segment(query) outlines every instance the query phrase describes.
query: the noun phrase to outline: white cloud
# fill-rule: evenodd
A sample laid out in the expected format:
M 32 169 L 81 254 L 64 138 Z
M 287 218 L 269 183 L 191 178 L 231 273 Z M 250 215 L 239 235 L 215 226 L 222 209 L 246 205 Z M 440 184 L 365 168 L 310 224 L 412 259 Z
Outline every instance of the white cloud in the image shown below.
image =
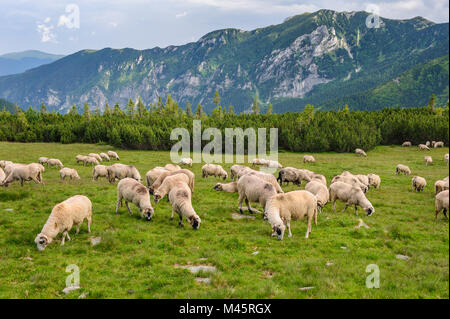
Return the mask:
M 185 11 L 184 12 L 176 14 L 175 17 L 177 18 L 181 18 L 187 16 L 188 13 Z
M 41 42 L 45 43 L 48 42 L 52 42 L 56 43 L 56 36 L 53 31 L 54 27 L 53 25 L 48 25 L 48 23 L 52 20 L 48 17 L 44 19 L 44 23 L 37 23 L 37 31 L 40 33 L 41 37 Z

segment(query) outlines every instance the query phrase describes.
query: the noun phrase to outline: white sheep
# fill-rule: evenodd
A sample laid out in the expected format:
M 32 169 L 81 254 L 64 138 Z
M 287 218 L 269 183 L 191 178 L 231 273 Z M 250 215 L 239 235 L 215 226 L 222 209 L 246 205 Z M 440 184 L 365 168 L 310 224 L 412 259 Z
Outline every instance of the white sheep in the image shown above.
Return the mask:
M 449 165 L 449 153 L 446 153 L 444 156 L 444 160 L 447 166 Z
M 435 189 L 435 193 L 436 195 L 441 192 L 449 189 L 449 181 L 441 180 L 437 180 L 434 185 Z
M 423 144 L 419 144 L 418 146 L 419 150 L 426 150 L 430 151 L 430 149 L 427 145 Z
M 431 145 L 430 141 L 428 141 L 424 144 L 428 147 Z M 433 140 L 433 144 L 434 146 L 434 142 Z
M 180 166 L 175 164 L 169 163 L 165 165 L 164 168 L 165 169 L 169 171 L 171 171 L 180 170 L 181 168 Z
M 437 218 L 438 213 L 442 210 L 445 217 L 448 219 L 447 213 L 449 209 L 449 190 L 444 190 L 436 195 L 435 200 L 435 218 Z
M 402 147 L 408 147 L 412 146 L 412 143 L 409 141 L 405 141 L 404 143 L 403 141 Z
M 146 175 L 146 183 L 148 187 L 152 186 L 152 185 L 160 175 L 164 172 L 168 172 L 168 170 L 163 167 L 155 167 L 147 172 Z
M 108 154 L 102 152 L 102 153 L 99 154 L 101 158 L 107 160 L 105 161 L 110 161 L 110 159 L 109 155 L 106 155 Z
M 117 163 L 110 166 L 107 166 L 108 175 L 108 179 L 110 183 L 114 183 L 116 179 L 120 179 L 119 180 L 123 179 L 127 177 L 132 178 L 138 181 L 142 181 L 139 171 L 132 165 L 128 165 Z
M 346 175 L 337 175 L 339 176 L 335 176 L 332 180 L 331 183 L 339 182 L 343 182 L 355 187 L 356 187 L 360 188 L 365 194 L 368 190 L 368 186 L 360 182 L 360 181 L 356 176 Z
M 367 175 L 360 174 L 356 174 L 358 175 L 355 175 L 358 180 L 367 187 L 367 191 L 370 187 L 369 179 Z
M 267 165 L 268 161 L 268 160 L 261 158 L 256 158 L 252 160 L 252 167 L 262 165 Z
M 440 147 L 444 147 L 444 142 L 443 141 L 439 141 L 434 144 L 434 148 Z
M 380 176 L 372 173 L 371 173 L 367 175 L 367 176 L 369 180 L 369 185 L 378 189 L 379 188 L 381 184 L 381 180 Z
M 75 157 L 76 158 L 76 162 L 77 164 L 82 162 L 85 166 L 85 161 L 87 157 L 88 156 L 82 155 L 80 155 L 80 154 Z
M 277 181 L 281 184 L 282 186 L 285 181 L 288 185 L 290 181 L 291 182 L 299 186 L 300 186 L 301 182 L 302 181 L 298 179 L 297 169 L 292 167 L 285 167 L 279 170 Z
M 41 165 L 42 164 L 33 163 L 31 164 L 11 164 L 5 167 L 5 171 L 6 177 L 0 185 L 7 187 L 13 182 L 17 180 L 21 182 L 21 186 L 23 186 L 24 181 L 29 181 L 33 180 L 36 184 L 43 183 L 42 174 L 43 171 Z M 6 173 L 7 170 L 11 172 Z
M 406 175 L 410 175 L 411 173 L 411 171 L 409 167 L 405 165 L 401 164 L 398 164 L 396 167 L 396 174 L 399 174 L 404 173 Z
M 3 169 L 0 167 L 0 185 L 1 185 L 6 177 L 6 175 Z
M 367 155 L 365 151 L 359 148 L 356 148 L 355 151 L 355 153 L 365 157 L 367 157 Z
M 88 165 L 89 164 L 95 165 L 99 165 L 99 161 L 95 157 L 91 156 L 85 156 L 84 159 L 84 166 Z
M 227 184 L 218 183 L 212 188 L 217 191 L 222 191 L 230 193 L 233 193 L 238 192 L 237 186 L 237 182 L 235 180 L 234 182 L 226 183 Z
M 51 158 L 52 159 L 48 159 L 47 162 L 48 167 L 57 166 L 59 166 L 61 168 L 65 167 L 64 166 L 60 160 L 59 159 L 55 159 Z
M 193 163 L 192 159 L 190 158 L 181 158 L 179 164 L 179 165 L 184 166 L 182 165 L 187 165 L 191 167 L 192 167 Z
M 62 233 L 62 238 L 61 245 L 64 245 L 65 239 L 71 240 L 68 232 L 70 231 L 73 225 L 77 225 L 76 234 L 78 234 L 81 226 L 85 218 L 87 220 L 88 230 L 89 234 L 92 221 L 92 203 L 86 196 L 80 195 L 75 195 L 60 203 L 54 206 L 50 215 L 41 232 L 36 236 L 35 240 L 38 250 L 44 250 L 48 244 L 50 244 L 59 233 Z
M 99 154 L 95 153 L 90 153 L 87 155 L 95 158 L 100 162 L 102 162 L 102 158 Z
M 230 169 L 230 176 L 233 181 L 236 181 L 234 180 L 238 179 L 238 172 L 242 169 L 246 168 L 246 166 L 235 164 L 236 165 L 232 165 Z
M 131 215 L 133 214 L 127 202 L 131 202 L 138 207 L 141 217 L 144 218 L 144 217 L 149 221 L 153 218 L 154 210 L 151 205 L 149 192 L 147 187 L 141 184 L 133 178 L 126 177 L 120 180 L 117 187 L 117 195 L 116 214 L 118 214 L 119 205 L 122 206 L 122 199 L 125 199 L 125 204 L 128 210 Z
M 255 172 L 259 172 L 249 167 L 244 167 L 237 172 L 237 177 L 238 179 L 247 174 Z
M 267 160 L 265 164 L 263 165 L 270 168 L 276 168 L 280 169 L 283 168 L 282 163 L 281 165 L 278 161 L 272 160 Z
M 267 201 L 264 215 L 272 227 L 272 236 L 277 235 L 278 240 L 283 240 L 285 229 L 286 226 L 288 229 L 289 238 L 292 236 L 290 225 L 290 221 L 294 220 L 307 218 L 307 228 L 305 238 L 308 238 L 311 231 L 312 219 L 317 226 L 317 214 L 318 210 L 316 197 L 312 193 L 303 190 L 299 190 L 273 196 Z
M 182 221 L 184 216 L 195 231 L 200 228 L 201 220 L 197 214 L 192 206 L 191 197 L 191 190 L 187 184 L 183 182 L 177 182 L 174 186 L 169 193 L 169 200 L 172 205 L 172 209 L 171 220 L 176 212 L 179 216 L 179 221 L 178 225 L 181 227 L 184 227 Z
M 424 187 L 426 187 L 426 180 L 422 177 L 418 176 L 414 176 L 411 181 L 412 185 L 412 188 L 416 191 L 421 192 L 419 191 L 423 191 Z
M 253 171 L 255 172 L 251 172 L 243 176 L 249 175 L 253 175 L 256 176 L 265 181 L 273 185 L 277 193 L 283 193 L 283 191 L 280 186 L 277 182 L 276 178 L 271 174 L 266 173 L 257 171 Z
M 430 156 L 426 156 L 424 157 L 424 161 L 426 165 L 427 166 L 429 165 L 427 164 L 432 164 L 433 162 L 432 157 Z
M 314 157 L 311 155 L 304 155 L 303 159 L 303 163 L 314 163 L 316 162 Z
M 113 151 L 108 151 L 107 154 L 111 159 L 112 157 L 116 159 L 116 160 L 120 160 L 120 159 L 117 153 Z
M 154 197 L 155 203 L 157 203 L 162 199 L 163 199 L 166 194 L 168 194 L 177 182 L 184 182 L 189 185 L 189 178 L 186 174 L 180 173 L 179 173 L 172 175 L 168 176 L 164 179 L 162 183 L 154 192 Z
M 273 185 L 263 180 L 257 176 L 253 175 L 246 175 L 241 177 L 237 183 L 237 185 L 239 196 L 239 205 L 240 213 L 243 214 L 242 206 L 242 202 L 245 200 L 247 206 L 250 213 L 254 213 L 254 210 L 251 208 L 250 203 L 253 202 L 259 203 L 262 207 L 264 209 L 268 199 L 277 194 L 277 192 Z
M 100 177 L 106 177 L 104 178 L 108 179 L 108 173 L 107 166 L 103 165 L 95 165 L 92 172 L 93 178 L 93 180 L 97 180 Z
M 361 189 L 352 185 L 338 181 L 331 184 L 329 189 L 330 195 L 330 200 L 333 204 L 333 209 L 336 213 L 336 208 L 335 203 L 337 199 L 347 204 L 342 212 L 346 210 L 349 205 L 354 205 L 355 209 L 355 216 L 357 213 L 357 206 L 361 206 L 369 217 L 376 211 Z
M 205 178 L 209 176 L 220 177 L 224 179 L 225 180 L 228 176 L 227 172 L 225 171 L 221 165 L 211 164 L 205 164 L 202 168 L 202 178 Z
M 325 176 L 320 174 L 314 174 L 311 179 L 311 181 L 318 181 L 322 183 L 323 185 L 327 186 L 327 181 Z
M 47 163 L 48 159 L 47 157 L 39 157 L 38 162 L 39 163 L 43 165 L 43 164 Z
M 322 211 L 322 209 L 329 201 L 329 197 L 330 199 L 328 188 L 322 182 L 313 179 L 305 185 L 305 190 L 310 192 L 314 195 L 315 195 L 317 199 L 317 203 L 320 211 Z
M 195 178 L 195 174 L 189 170 L 187 169 L 179 169 L 181 170 L 171 171 L 166 171 L 161 173 L 159 177 L 155 180 L 151 186 L 149 186 L 149 190 L 151 194 L 155 194 L 154 193 L 160 186 L 163 182 L 166 177 L 181 173 L 186 174 L 189 178 L 189 182 L 188 184 L 191 190 L 192 193 L 194 189 Z
M 71 181 L 73 179 L 80 179 L 80 177 L 75 169 L 64 167 L 66 168 L 62 168 L 59 172 L 61 180 L 63 180 L 67 177 L 70 177 Z
M 12 161 L 2 160 L 0 162 L 0 167 L 4 169 L 7 165 L 13 164 L 13 163 Z

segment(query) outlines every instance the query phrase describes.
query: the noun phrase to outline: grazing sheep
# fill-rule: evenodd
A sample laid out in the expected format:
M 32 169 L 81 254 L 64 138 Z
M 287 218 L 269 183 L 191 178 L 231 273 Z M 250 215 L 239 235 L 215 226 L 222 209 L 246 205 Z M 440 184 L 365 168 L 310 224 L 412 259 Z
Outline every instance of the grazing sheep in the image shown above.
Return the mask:
M 242 206 L 242 202 L 245 200 L 247 206 L 250 213 L 254 213 L 254 210 L 250 207 L 250 202 L 255 202 L 259 203 L 262 207 L 264 209 L 268 199 L 277 194 L 277 192 L 273 185 L 269 183 L 254 175 L 246 175 L 241 177 L 237 183 L 237 186 L 239 194 L 239 205 L 240 213 L 243 214 Z
M 423 190 L 426 185 L 426 180 L 422 177 L 418 176 L 414 176 L 412 179 L 412 186 L 414 190 L 419 192 Z
M 439 141 L 434 144 L 434 148 L 440 147 L 444 147 L 444 143 L 445 142 Z
M 428 147 L 431 145 L 430 141 L 428 141 L 424 144 Z M 434 146 L 434 142 L 433 140 L 433 144 Z
M 232 165 L 230 169 L 230 176 L 233 181 L 236 181 L 234 180 L 238 179 L 238 172 L 242 169 L 247 168 L 246 166 L 235 164 L 236 165 Z
M 436 142 L 437 141 L 432 141 L 431 144 L 431 146 L 435 147 L 434 146 Z
M 398 164 L 396 168 L 396 174 L 398 174 L 398 175 L 402 173 L 404 173 L 406 175 L 410 175 L 411 173 L 411 171 L 409 167 L 405 165 L 401 164 Z
M 255 172 L 251 172 L 243 176 L 250 175 L 256 176 L 265 181 L 273 185 L 277 193 L 283 193 L 283 191 L 280 186 L 277 182 L 276 178 L 271 174 L 266 173 L 262 172 L 254 171 Z
M 312 219 L 317 226 L 317 214 L 318 210 L 316 197 L 310 192 L 302 190 L 298 190 L 282 194 L 278 194 L 272 197 L 267 201 L 264 215 L 272 227 L 272 236 L 277 236 L 278 240 L 283 240 L 285 229 L 286 226 L 288 229 L 288 237 L 292 236 L 290 225 L 290 221 L 294 220 L 307 218 L 307 228 L 305 238 L 308 238 L 311 231 Z
M 43 167 L 42 165 L 35 163 L 30 164 L 11 164 L 6 167 L 5 170 L 6 177 L 0 185 L 7 187 L 14 181 L 19 180 L 22 187 L 24 182 L 25 181 L 29 181 L 33 180 L 36 184 L 43 183 L 42 177 Z M 6 173 L 7 169 L 9 173 Z
M 225 171 L 221 165 L 211 164 L 205 164 L 202 168 L 202 178 L 205 178 L 209 176 L 220 177 L 224 179 L 225 180 L 228 176 L 227 172 Z
M 47 157 L 39 157 L 38 162 L 38 163 L 43 165 L 43 164 L 47 163 L 48 159 Z
M 369 217 L 376 211 L 361 189 L 358 187 L 353 186 L 349 184 L 338 181 L 330 185 L 330 200 L 333 204 L 333 209 L 336 213 L 335 201 L 339 200 L 347 204 L 342 212 L 346 210 L 349 205 L 355 205 L 355 215 L 357 215 L 357 206 L 361 206 Z
M 261 158 L 256 158 L 252 160 L 252 167 L 262 165 L 266 166 L 268 162 L 268 160 Z
M 356 148 L 355 151 L 355 153 L 365 157 L 367 157 L 367 155 L 364 150 L 360 149 L 361 148 Z
M 270 168 L 276 168 L 280 169 L 284 167 L 277 161 L 273 160 L 267 160 L 265 164 L 263 165 Z
M 304 155 L 303 159 L 303 163 L 315 163 L 315 158 L 311 155 Z
M 83 162 L 84 166 L 85 165 L 87 156 L 83 155 L 77 155 L 76 158 L 76 162 L 77 164 L 81 162 Z
M 402 147 L 408 147 L 412 146 L 412 143 L 409 141 L 405 141 L 404 143 L 403 141 Z
M 84 159 L 84 166 L 86 166 L 88 164 L 99 165 L 99 161 L 95 157 L 91 156 L 85 156 Z
M 4 168 L 5 175 L 8 176 L 10 175 L 14 167 L 18 166 L 22 166 L 27 164 L 13 163 L 9 163 L 11 164 L 6 165 Z
M 426 166 L 428 166 L 428 164 L 432 164 L 433 162 L 432 157 L 430 156 L 425 156 L 424 159 Z
M 318 174 L 314 174 L 311 180 L 312 181 L 318 181 L 322 183 L 323 185 L 327 186 L 327 184 L 326 177 L 324 175 Z
M 449 190 L 444 190 L 436 195 L 435 200 L 435 218 L 437 218 L 438 213 L 442 210 L 445 217 L 448 219 L 447 213 L 449 209 Z
M 298 182 L 300 183 L 303 181 L 309 182 L 313 177 L 314 177 L 315 173 L 309 170 L 305 169 L 298 169 L 296 170 Z
M 355 175 L 358 180 L 367 187 L 368 190 L 370 187 L 369 179 L 367 175 L 360 174 L 356 174 L 358 175 Z
M 449 165 L 449 153 L 446 153 L 444 156 L 444 160 L 447 166 Z
M 253 168 L 247 167 L 245 167 L 241 169 L 237 172 L 237 177 L 238 179 L 247 174 L 254 172 L 260 172 L 252 169 Z
M 61 180 L 64 180 L 66 176 L 67 177 L 70 177 L 71 181 L 73 179 L 80 179 L 80 177 L 75 169 L 73 169 L 65 167 L 66 168 L 62 168 L 59 172 Z
M 230 193 L 233 193 L 238 192 L 237 183 L 236 181 L 225 184 L 219 183 L 218 183 L 212 188 L 217 191 L 222 191 Z
M 105 161 L 110 161 L 110 158 L 107 154 L 102 152 L 102 153 L 99 154 L 101 158 L 107 160 Z
M 125 204 L 130 214 L 133 214 L 127 202 L 131 202 L 138 207 L 141 217 L 144 218 L 144 217 L 149 221 L 153 218 L 154 210 L 151 205 L 149 192 L 147 187 L 141 184 L 133 178 L 126 177 L 120 180 L 117 187 L 117 195 L 116 214 L 118 214 L 119 204 L 122 206 L 122 199 L 125 199 Z
M 436 195 L 441 192 L 449 189 L 449 181 L 441 180 L 437 180 L 434 185 L 435 189 L 435 195 Z
M 148 187 L 152 186 L 152 185 L 160 175 L 164 172 L 169 172 L 163 167 L 155 167 L 147 172 L 146 175 L 146 183 Z
M 48 167 L 59 166 L 61 168 L 65 167 L 64 166 L 60 160 L 58 159 L 48 159 L 47 162 Z
M 171 171 L 166 171 L 161 173 L 160 175 L 149 188 L 150 193 L 153 194 L 160 186 L 163 182 L 166 177 L 181 173 L 182 173 L 188 176 L 189 180 L 188 184 L 191 190 L 192 193 L 194 189 L 195 176 L 194 173 L 187 169 L 179 169 L 181 170 Z
M 13 163 L 12 161 L 2 160 L 0 162 L 0 167 L 4 169 L 7 165 L 13 164 Z
M 59 233 L 62 233 L 62 238 L 61 245 L 64 245 L 65 239 L 71 240 L 68 233 L 71 229 L 73 225 L 76 225 L 76 234 L 78 234 L 81 226 L 85 218 L 87 221 L 88 229 L 88 233 L 90 233 L 90 228 L 92 221 L 92 203 L 86 196 L 80 195 L 75 195 L 60 203 L 54 206 L 50 215 L 47 221 L 43 227 L 40 233 L 36 236 L 35 240 L 38 250 L 42 251 L 50 244 Z
M 374 187 L 378 189 L 379 188 L 381 183 L 381 179 L 378 175 L 370 173 L 367 176 L 369 180 L 369 185 Z
M 115 158 L 116 160 L 120 160 L 120 159 L 117 153 L 113 151 L 108 151 L 107 154 L 110 158 Z
M 356 187 L 360 188 L 365 194 L 368 190 L 368 186 L 360 182 L 360 181 L 356 176 L 344 175 L 337 175 L 339 176 L 335 176 L 332 180 L 331 183 L 339 182 L 343 182 L 355 187 Z
M 180 166 L 175 164 L 169 163 L 165 165 L 164 168 L 165 169 L 169 171 L 171 171 L 180 170 L 181 168 Z
M 116 179 L 120 179 L 119 180 L 123 179 L 127 177 L 132 178 L 138 181 L 142 181 L 139 171 L 132 165 L 128 165 L 117 163 L 107 167 L 108 175 L 108 179 L 110 183 L 114 183 Z
M 102 158 L 99 154 L 95 153 L 90 153 L 87 155 L 95 158 L 100 162 L 102 162 Z
M 106 177 L 104 178 L 108 179 L 108 173 L 107 166 L 103 165 L 97 165 L 95 166 L 94 166 L 92 174 L 93 174 L 93 180 L 97 180 L 100 177 Z
M 301 179 L 299 182 L 298 178 L 297 169 L 292 167 L 286 167 L 279 170 L 277 181 L 282 185 L 286 181 L 288 185 L 290 181 L 291 182 L 299 186 L 300 186 L 301 182 Z
M 418 146 L 419 150 L 426 150 L 430 151 L 429 147 L 427 145 L 423 144 L 419 144 Z
M 182 222 L 184 216 L 192 227 L 195 230 L 199 229 L 201 222 L 200 218 L 195 211 L 192 206 L 191 197 L 191 191 L 187 183 L 181 182 L 177 182 L 172 188 L 169 194 L 169 200 L 172 205 L 172 209 L 171 220 L 172 220 L 176 212 L 179 216 L 179 221 L 178 225 L 181 227 L 185 227 Z
M 191 168 L 193 164 L 193 162 L 191 158 L 181 158 L 179 165 L 183 166 L 184 165 L 189 165 Z
M 158 189 L 154 191 L 154 197 L 155 203 L 157 203 L 162 199 L 163 199 L 166 194 L 168 194 L 177 182 L 184 182 L 189 185 L 189 177 L 185 174 L 181 173 L 177 173 L 177 174 L 172 175 L 165 178 L 162 183 L 158 188 Z
M 320 211 L 322 211 L 322 209 L 329 201 L 329 192 L 327 187 L 322 182 L 313 179 L 305 185 L 305 190 L 310 192 L 314 195 L 315 195 L 317 199 L 317 203 Z
M 2 183 L 6 177 L 6 175 L 2 168 L 0 166 L 0 184 L 2 184 Z

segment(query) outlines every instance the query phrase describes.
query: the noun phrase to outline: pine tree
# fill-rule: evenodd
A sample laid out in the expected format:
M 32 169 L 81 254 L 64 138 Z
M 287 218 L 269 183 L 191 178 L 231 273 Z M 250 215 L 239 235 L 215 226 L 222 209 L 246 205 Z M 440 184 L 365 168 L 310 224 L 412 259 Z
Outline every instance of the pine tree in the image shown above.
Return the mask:
M 78 114 L 77 109 L 75 104 L 73 104 L 69 112 L 67 113 L 71 115 L 76 115 Z
M 133 118 L 135 114 L 135 105 L 132 99 L 130 98 L 128 103 L 127 106 L 127 111 L 130 118 Z
M 433 93 L 430 98 L 429 103 L 428 101 L 428 106 L 430 110 L 434 111 L 435 107 L 436 95 Z
M 138 108 L 138 115 L 139 117 L 143 117 L 145 113 L 146 109 L 144 104 L 141 99 L 141 97 L 138 97 L 137 110 Z
M 105 104 L 105 108 L 103 114 L 104 115 L 109 116 L 111 114 L 111 110 L 108 103 Z
M 43 102 L 40 106 L 40 112 L 41 114 L 45 114 L 47 113 L 47 109 L 45 104 Z
M 84 110 L 83 114 L 85 118 L 90 119 L 90 107 L 88 103 L 86 102 L 84 105 Z
M 114 109 L 113 114 L 119 116 L 117 115 L 121 115 L 122 112 L 118 103 L 117 101 L 115 105 L 114 104 Z
M 266 114 L 269 115 L 271 115 L 273 111 L 273 105 L 270 103 L 269 103 Z
M 192 117 L 193 115 L 191 105 L 189 101 L 186 104 L 186 113 L 188 117 Z
M 203 115 L 202 105 L 199 103 L 197 106 L 196 112 L 196 116 L 197 118 L 201 118 Z
M 255 114 L 259 114 L 260 112 L 260 108 L 258 98 L 258 96 L 255 96 L 252 104 L 252 113 Z
M 228 114 L 233 115 L 235 114 L 233 105 L 230 104 L 228 107 Z
M 216 107 L 220 105 L 221 98 L 218 91 L 216 90 L 213 98 L 213 102 L 216 106 Z
M 222 107 L 221 106 L 217 106 L 213 109 L 212 114 L 212 116 L 215 117 L 222 119 L 223 117 L 222 111 Z

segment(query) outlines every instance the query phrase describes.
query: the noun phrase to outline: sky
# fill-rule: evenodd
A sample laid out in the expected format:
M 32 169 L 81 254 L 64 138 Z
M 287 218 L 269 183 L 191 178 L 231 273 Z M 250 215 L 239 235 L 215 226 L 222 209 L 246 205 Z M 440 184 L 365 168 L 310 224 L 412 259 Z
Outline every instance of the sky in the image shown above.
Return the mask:
M 449 21 L 449 0 L 387 0 L 376 2 L 353 0 L 305 0 L 301 1 L 287 0 L 69 0 L 0 0 L 0 54 L 34 49 L 57 54 L 69 54 L 84 49 L 100 49 L 104 47 L 146 49 L 158 46 L 179 45 L 196 41 L 206 33 L 223 28 L 236 28 L 246 30 L 282 23 L 285 18 L 307 12 L 312 12 L 322 9 L 330 9 L 340 11 L 364 11 L 373 12 L 383 17 L 397 19 L 406 19 L 418 16 L 422 16 L 432 21 L 440 23 Z

